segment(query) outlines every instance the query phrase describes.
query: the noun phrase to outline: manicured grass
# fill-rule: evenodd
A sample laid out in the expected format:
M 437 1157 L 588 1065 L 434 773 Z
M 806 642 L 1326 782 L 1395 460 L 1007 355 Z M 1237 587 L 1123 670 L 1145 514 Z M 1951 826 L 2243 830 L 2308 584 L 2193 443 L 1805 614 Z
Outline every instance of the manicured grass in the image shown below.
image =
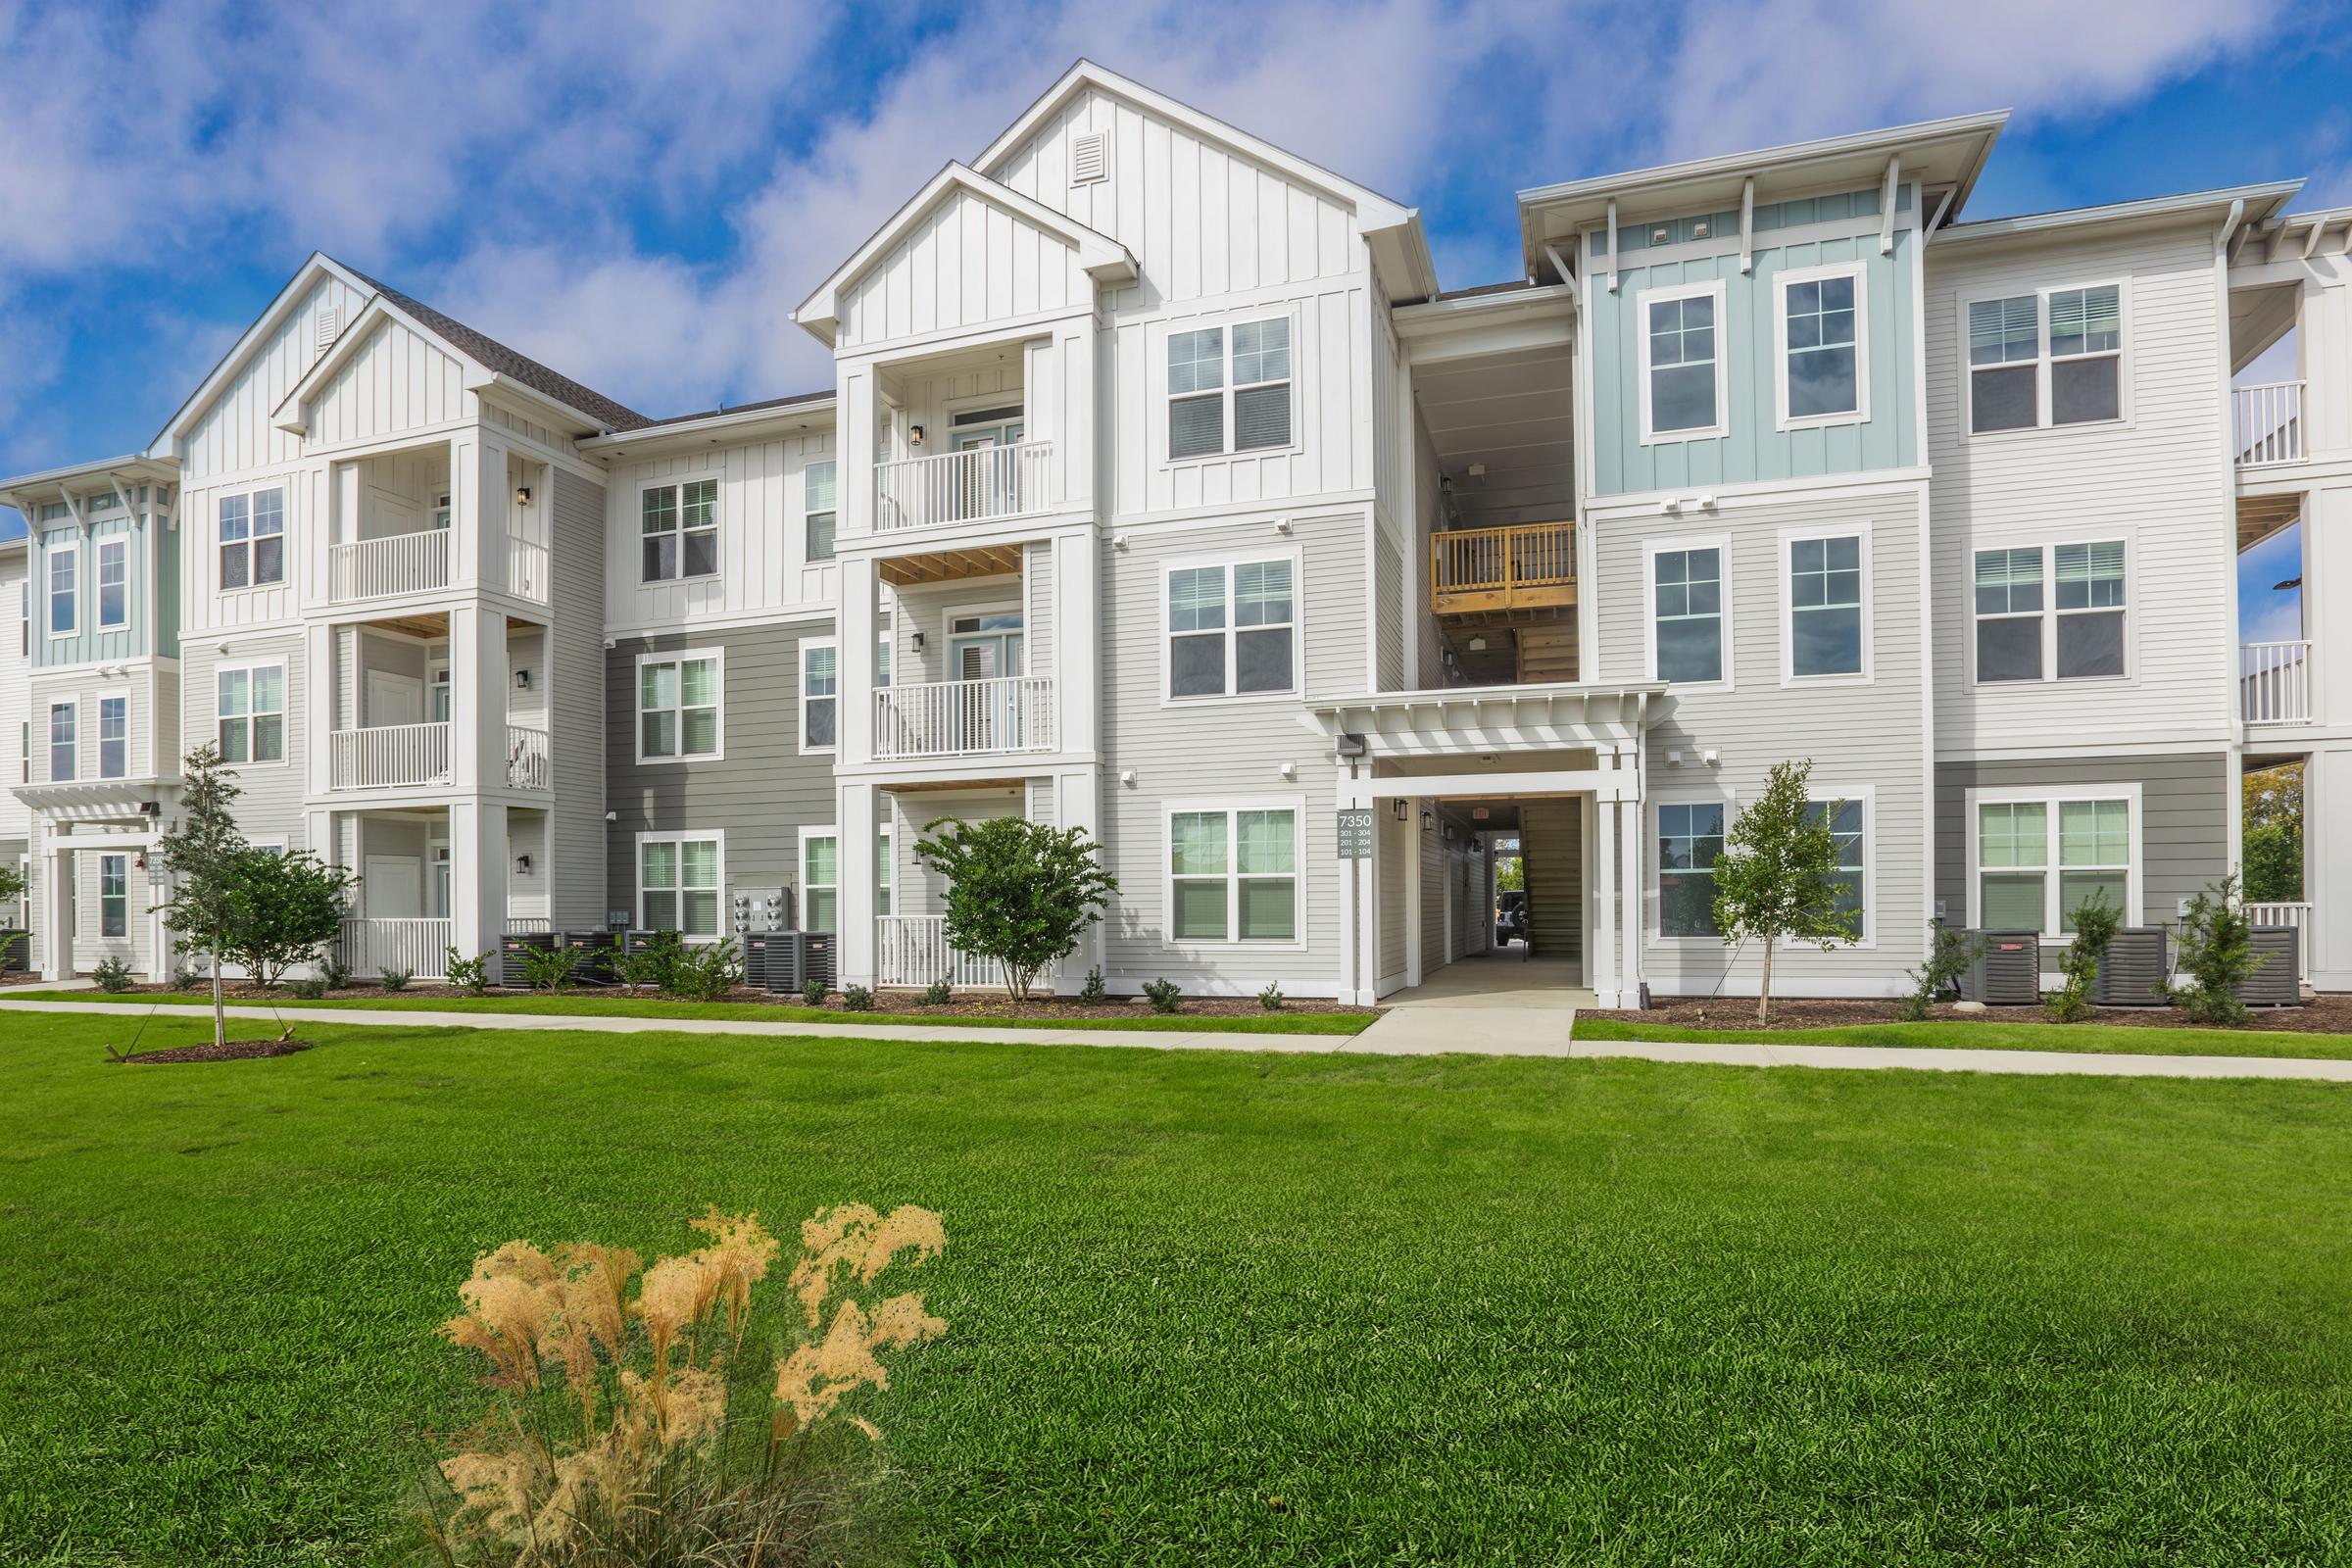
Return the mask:
M 1767 1043 L 1963 1049 L 2352 1059 L 2352 1036 L 2299 1031 L 1937 1020 L 1777 1030 L 1709 1030 L 1579 1015 L 1573 1022 L 1573 1037 L 1586 1040 L 1625 1040 L 1666 1043 Z
M 432 1339 L 473 1255 L 512 1236 L 678 1249 L 702 1206 L 756 1207 L 780 1227 L 831 1200 L 920 1201 L 946 1214 L 950 1251 L 916 1275 L 951 1333 L 906 1358 L 873 1413 L 897 1470 L 886 1544 L 922 1564 L 1984 1564 L 2324 1563 L 2352 1552 L 2352 1097 L 2331 1085 L 1737 1070 L 1629 1062 L 1292 1055 L 315 1025 L 315 1052 L 207 1066 L 105 1066 L 100 1043 L 126 1043 L 129 1019 L 21 1012 L 0 1033 L 0 1558 L 95 1564 L 389 1562 L 416 1543 L 406 1512 L 422 1431 L 479 1408 L 469 1361 Z M 145 1046 L 190 1043 L 200 1021 L 155 1020 Z
M 567 1016 L 911 1025 L 942 1028 L 1000 1028 L 1336 1035 L 1355 1035 L 1375 1021 L 1373 1014 L 1290 1011 L 1225 1016 L 1141 1013 L 1123 1004 L 1093 1014 L 1044 1018 L 964 1014 L 859 1012 L 786 1004 L 683 1002 L 615 996 L 493 994 L 480 997 L 407 997 L 332 998 L 305 1001 L 287 994 L 273 1000 L 230 999 L 229 1006 L 257 1009 L 310 1007 Z M 210 1005 L 210 995 L 81 991 L 10 991 L 3 1000 L 91 1002 L 143 1005 L 162 1004 Z

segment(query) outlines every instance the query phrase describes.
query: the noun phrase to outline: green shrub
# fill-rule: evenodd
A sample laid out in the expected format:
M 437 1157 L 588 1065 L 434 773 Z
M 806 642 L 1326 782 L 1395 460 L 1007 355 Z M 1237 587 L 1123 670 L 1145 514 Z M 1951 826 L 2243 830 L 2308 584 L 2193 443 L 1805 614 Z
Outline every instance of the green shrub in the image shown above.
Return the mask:
M 406 990 L 414 977 L 413 969 L 397 967 L 389 967 L 381 970 L 379 974 L 380 982 L 385 990 L 395 992 Z
M 1283 1010 L 1285 1004 L 1285 997 L 1276 985 L 1270 983 L 1257 994 L 1257 999 L 1262 1010 L 1270 1012 Z
M 1090 968 L 1079 995 L 1079 1001 L 1090 1005 L 1101 1004 L 1106 1001 L 1106 991 L 1100 965 Z
M 447 980 L 451 986 L 471 995 L 480 996 L 488 989 L 488 954 L 469 957 L 453 945 L 446 950 Z
M 288 988 L 294 997 L 301 1000 L 319 1000 L 325 996 L 329 988 L 327 979 L 322 976 L 307 976 L 288 981 Z
M 1174 983 L 1162 977 L 1146 983 L 1143 989 L 1153 1012 L 1163 1014 L 1173 1014 L 1178 1012 L 1182 990 Z
M 2046 1015 L 2053 1021 L 2065 1023 L 2079 1021 L 2090 1012 L 2089 997 L 2096 981 L 2105 954 L 2120 923 L 2121 911 L 2109 903 L 2103 888 L 2074 911 L 2076 934 L 2061 960 L 2062 986 L 2044 998 Z
M 873 1010 L 873 998 L 870 989 L 864 986 L 851 985 L 844 990 L 841 1005 L 844 1011 L 864 1012 Z
M 949 981 L 945 978 L 933 981 L 925 990 L 922 997 L 927 1005 L 944 1006 L 950 1004 L 953 999 L 953 990 Z
M 170 980 L 171 988 L 176 992 L 191 991 L 206 983 L 206 974 L 183 960 L 175 963 Z
M 1930 920 L 1931 948 L 1922 964 L 1907 972 L 1914 989 L 1902 1002 L 1897 1013 L 1904 1021 L 1920 1021 L 1929 1017 L 1932 1004 L 1956 990 L 1970 967 L 1983 956 L 1984 940 L 1944 926 L 1938 921 Z
M 2238 994 L 2244 983 L 2269 960 L 2253 949 L 2252 925 L 2244 913 L 2235 876 L 2230 874 L 2191 899 L 2179 931 L 2177 971 L 2192 979 L 2194 987 L 2168 996 L 2199 1022 L 2216 1027 L 2237 1026 L 2245 1021 L 2246 1009 Z
M 324 987 L 329 990 L 340 988 L 348 984 L 351 977 L 351 968 L 330 951 L 318 961 Z
M 731 936 L 710 944 L 679 944 L 662 982 L 663 993 L 678 1000 L 701 1002 L 720 1000 L 742 975 L 737 943 Z
M 614 976 L 624 988 L 631 991 L 666 989 L 668 977 L 683 945 L 674 932 L 662 932 L 656 934 L 642 951 L 618 953 L 613 961 Z
M 551 947 L 547 949 L 523 948 L 516 953 L 527 985 L 532 991 L 558 993 L 570 990 L 574 982 L 573 969 L 577 955 L 564 950 Z
M 828 993 L 828 988 L 824 980 L 812 976 L 804 981 L 801 992 L 805 1004 L 811 1007 L 820 1007 L 824 1005 Z
M 126 993 L 133 989 L 134 977 L 130 967 L 121 956 L 109 956 L 92 969 L 92 978 L 101 991 L 109 993 Z

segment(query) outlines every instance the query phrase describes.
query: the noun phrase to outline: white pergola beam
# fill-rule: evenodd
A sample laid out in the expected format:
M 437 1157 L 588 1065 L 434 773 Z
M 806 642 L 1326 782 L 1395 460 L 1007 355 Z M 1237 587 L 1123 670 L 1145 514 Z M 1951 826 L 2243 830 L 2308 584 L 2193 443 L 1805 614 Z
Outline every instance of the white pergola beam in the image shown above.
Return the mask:
M 1752 272 L 1753 218 L 1755 181 L 1752 175 L 1743 178 L 1740 212 L 1740 270 L 1743 275 Z
M 1895 203 L 1898 187 L 1900 164 L 1898 154 L 1889 157 L 1885 176 L 1885 186 L 1882 201 L 1882 222 L 1880 238 L 1881 255 L 1890 254 L 1892 248 Z

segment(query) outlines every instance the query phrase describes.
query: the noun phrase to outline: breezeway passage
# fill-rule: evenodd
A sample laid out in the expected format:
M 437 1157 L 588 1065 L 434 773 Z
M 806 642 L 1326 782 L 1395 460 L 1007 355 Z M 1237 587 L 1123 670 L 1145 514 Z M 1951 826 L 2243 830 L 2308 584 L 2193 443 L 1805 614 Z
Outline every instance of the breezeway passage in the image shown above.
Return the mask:
M 1432 1005 L 1393 1010 L 1370 1029 L 1350 1038 L 1152 1031 L 1039 1030 L 686 1019 L 634 1019 L 550 1015 L 280 1007 L 272 1012 L 288 1022 L 372 1026 L 710 1035 L 923 1043 L 961 1042 L 1033 1046 L 1127 1047 L 1156 1050 L 1409 1055 L 1456 1054 L 1592 1059 L 1622 1058 L 1702 1065 L 1841 1069 L 1901 1069 L 2020 1075 L 2271 1079 L 2352 1083 L 2352 1060 L 1731 1043 L 1681 1044 L 1570 1039 L 1571 1009 Z M 52 1012 L 136 1016 L 145 1010 L 110 1004 L 0 1000 L 0 1012 Z M 202 1006 L 167 1005 L 153 1009 L 158 1017 L 210 1017 Z

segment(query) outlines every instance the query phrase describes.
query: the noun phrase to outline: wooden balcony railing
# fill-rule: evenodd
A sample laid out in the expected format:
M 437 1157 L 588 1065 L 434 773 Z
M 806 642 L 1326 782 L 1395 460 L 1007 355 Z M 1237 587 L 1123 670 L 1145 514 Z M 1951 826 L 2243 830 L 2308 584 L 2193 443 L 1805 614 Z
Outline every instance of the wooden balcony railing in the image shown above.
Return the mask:
M 1431 540 L 1431 600 L 1433 612 L 1443 614 L 1567 606 L 1576 603 L 1574 525 L 1561 522 L 1450 531 L 1434 534 Z

